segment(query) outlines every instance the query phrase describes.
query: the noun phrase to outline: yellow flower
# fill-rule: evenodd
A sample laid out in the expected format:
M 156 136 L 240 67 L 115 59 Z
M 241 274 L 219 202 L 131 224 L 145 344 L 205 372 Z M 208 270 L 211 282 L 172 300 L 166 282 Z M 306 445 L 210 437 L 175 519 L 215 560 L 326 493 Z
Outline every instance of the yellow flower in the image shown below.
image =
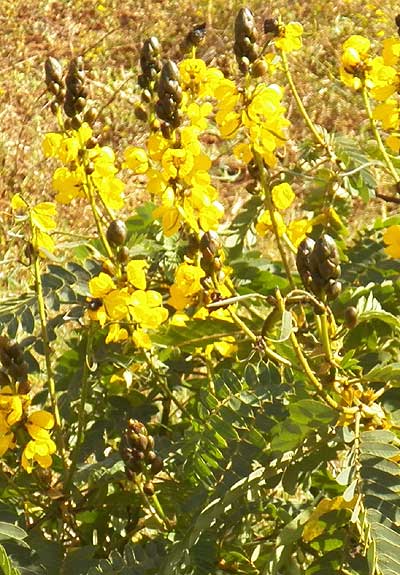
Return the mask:
M 146 289 L 146 277 L 144 269 L 147 267 L 147 263 L 143 260 L 132 260 L 127 264 L 126 269 L 128 280 L 133 286 L 139 289 L 144 290 Z
M 389 66 L 396 66 L 400 57 L 400 38 L 388 38 L 383 41 L 383 47 L 382 54 L 385 64 Z
M 368 72 L 368 77 L 371 81 L 373 85 L 371 89 L 371 94 L 375 99 L 384 100 L 388 98 L 398 90 L 399 86 L 399 79 L 395 68 L 385 65 L 382 57 L 376 57 L 371 61 Z
M 107 344 L 113 342 L 117 342 L 126 340 L 128 337 L 128 333 L 126 329 L 125 328 L 121 328 L 119 324 L 118 323 L 114 323 L 110 326 L 105 342 Z
M 166 206 L 162 205 L 155 209 L 152 214 L 155 219 L 161 220 L 163 229 L 163 232 L 166 237 L 169 237 L 173 235 L 179 230 L 181 223 L 179 210 L 173 206 Z
M 2 457 L 9 449 L 13 449 L 15 446 L 14 439 L 14 435 L 10 430 L 6 431 L 1 430 L 0 433 L 0 457 Z
M 42 231 L 47 231 L 56 228 L 56 223 L 53 218 L 56 214 L 56 207 L 54 203 L 48 202 L 42 202 L 33 207 L 31 211 L 31 216 L 32 224 Z
M 400 138 L 393 134 L 386 138 L 386 144 L 394 153 L 398 154 L 400 150 Z
M 51 455 L 56 452 L 56 446 L 50 435 L 49 431 L 54 427 L 54 419 L 52 415 L 45 411 L 37 411 L 30 415 L 27 421 L 26 426 L 28 432 L 32 439 L 28 442 L 23 451 L 21 463 L 25 470 L 31 474 L 35 462 L 44 468 L 50 467 L 52 463 L 52 459 Z
M 255 227 L 256 227 L 256 231 L 260 236 L 264 236 L 267 231 L 271 231 L 273 230 L 271 217 L 269 211 L 265 211 L 259 218 L 257 223 Z M 279 236 L 283 235 L 286 230 L 286 226 L 279 212 L 275 212 L 274 214 Z
M 158 292 L 151 290 L 147 291 L 137 290 L 131 296 L 129 304 L 130 306 L 129 310 L 131 316 L 134 321 L 144 328 L 155 329 L 168 318 L 168 311 L 162 307 L 162 296 Z
M 342 47 L 343 51 L 341 59 L 340 76 L 344 84 L 357 90 L 362 86 L 368 68 L 370 43 L 369 39 L 360 35 L 352 35 L 344 42 Z
M 312 221 L 305 219 L 300 219 L 298 220 L 292 220 L 287 227 L 287 234 L 290 240 L 295 247 L 298 247 L 301 242 L 305 238 L 308 233 L 312 231 Z
M 385 251 L 390 257 L 395 258 L 400 258 L 400 225 L 393 225 L 386 229 L 383 235 L 383 239 L 384 243 L 388 246 Z
M 279 26 L 279 36 L 274 42 L 276 47 L 285 52 L 290 52 L 301 49 L 302 43 L 302 38 L 303 28 L 301 24 L 297 22 L 291 22 L 284 26 Z
M 169 148 L 164 153 L 161 160 L 162 166 L 168 179 L 180 177 L 182 178 L 190 173 L 194 165 L 194 161 L 193 154 L 187 149 L 175 148 Z
M 200 281 L 206 275 L 203 269 L 198 266 L 183 262 L 178 268 L 175 277 L 175 282 L 170 288 L 170 297 L 167 303 L 178 310 L 182 310 L 186 307 L 191 304 L 193 298 L 202 288 Z
M 107 315 L 111 320 L 116 321 L 121 321 L 125 319 L 127 315 L 128 311 L 128 307 L 130 300 L 130 296 L 126 288 L 120 290 L 116 289 L 110 292 L 103 297 L 103 302 Z
M 111 291 L 115 289 L 116 287 L 115 283 L 109 275 L 104 273 L 105 272 L 101 272 L 97 277 L 93 278 L 89 281 L 89 289 L 91 294 L 93 298 L 97 298 L 101 299 Z
M 11 207 L 13 211 L 24 213 L 28 210 L 28 204 L 23 199 L 20 194 L 16 193 L 18 194 L 14 194 L 11 200 Z
M 130 146 L 124 151 L 124 155 L 125 161 L 122 167 L 126 167 L 132 170 L 138 174 L 142 174 L 147 171 L 149 166 L 146 151 L 143 149 L 138 147 Z
M 280 210 L 284 210 L 288 208 L 293 202 L 295 198 L 295 195 L 291 187 L 288 183 L 284 183 L 277 185 L 272 188 L 272 197 L 275 207 Z
M 56 169 L 53 175 L 52 184 L 55 191 L 58 192 L 56 196 L 56 201 L 63 204 L 67 204 L 77 197 L 83 197 L 84 195 L 83 189 L 84 173 L 83 168 L 78 168 L 74 170 L 70 170 L 64 166 Z
M 151 348 L 151 342 L 150 338 L 147 333 L 140 329 L 136 329 L 132 334 L 132 339 L 134 343 L 138 348 L 149 349 Z
M 382 126 L 385 130 L 396 129 L 399 124 L 399 109 L 396 100 L 390 99 L 384 103 L 377 105 L 373 111 L 373 118 L 382 122 Z

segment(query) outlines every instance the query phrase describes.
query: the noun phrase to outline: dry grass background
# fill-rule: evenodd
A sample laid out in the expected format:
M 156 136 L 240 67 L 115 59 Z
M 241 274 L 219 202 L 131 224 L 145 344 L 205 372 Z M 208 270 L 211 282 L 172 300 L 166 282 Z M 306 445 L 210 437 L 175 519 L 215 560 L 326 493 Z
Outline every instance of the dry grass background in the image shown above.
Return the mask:
M 9 219 L 9 198 L 20 189 L 36 198 L 51 198 L 51 169 L 42 156 L 41 141 L 44 133 L 55 128 L 55 121 L 48 108 L 48 98 L 45 90 L 43 65 L 47 55 L 53 55 L 66 64 L 71 57 L 83 54 L 87 65 L 90 96 L 102 110 L 103 141 L 112 145 L 118 155 L 126 144 L 140 139 L 141 127 L 133 113 L 134 103 L 137 98 L 136 75 L 141 42 L 149 35 L 158 35 L 166 55 L 178 59 L 181 55 L 180 43 L 192 25 L 205 21 L 208 25 L 207 40 L 199 55 L 208 62 L 219 65 L 232 74 L 237 73 L 231 51 L 234 19 L 238 9 L 245 4 L 254 11 L 261 28 L 263 19 L 280 13 L 284 21 L 297 20 L 304 25 L 304 49 L 290 57 L 294 76 L 311 116 L 328 130 L 357 136 L 364 119 L 357 95 L 352 96 L 338 81 L 338 56 L 342 41 L 352 33 L 364 33 L 374 42 L 381 34 L 392 35 L 396 34 L 394 1 L 388 0 L 377 6 L 357 0 L 282 1 L 266 2 L 251 0 L 246 4 L 232 0 L 58 0 L 0 0 L 0 24 L 1 28 L 0 63 L 0 222 L 2 253 L 7 251 Z M 308 136 L 289 95 L 289 116 L 293 124 L 292 133 L 298 142 Z M 62 210 L 64 229 L 77 218 L 74 209 Z M 226 194 L 236 196 L 243 194 L 241 181 L 236 184 L 227 184 Z M 134 188 L 130 186 L 130 206 L 137 201 Z M 80 221 L 84 231 L 86 222 L 83 216 Z

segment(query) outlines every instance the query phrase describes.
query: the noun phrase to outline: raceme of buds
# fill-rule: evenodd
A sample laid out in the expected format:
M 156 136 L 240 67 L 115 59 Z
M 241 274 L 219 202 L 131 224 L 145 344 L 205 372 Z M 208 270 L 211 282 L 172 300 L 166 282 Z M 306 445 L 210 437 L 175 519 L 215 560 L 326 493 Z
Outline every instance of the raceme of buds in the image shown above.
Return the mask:
M 150 474 L 155 475 L 163 469 L 163 461 L 154 451 L 154 438 L 148 432 L 144 424 L 137 420 L 129 419 L 127 427 L 122 434 L 120 446 L 120 454 L 125 464 L 125 468 L 128 478 L 132 479 L 134 475 L 143 472 L 146 465 L 150 467 Z
M 256 31 L 253 14 L 248 8 L 243 8 L 239 10 L 235 23 L 235 34 L 234 51 L 238 64 L 240 70 L 244 73 L 248 71 L 249 65 L 257 59 L 258 55 L 258 47 L 256 43 Z
M 220 271 L 222 267 L 222 262 L 220 256 L 221 247 L 221 242 L 217 233 L 213 231 L 209 231 L 204 233 L 200 240 L 200 244 L 199 248 L 202 255 L 200 263 L 202 269 L 206 272 L 207 276 L 213 276 L 213 274 Z
M 144 89 L 150 89 L 152 82 L 154 82 L 161 68 L 160 48 L 160 44 L 156 36 L 152 36 L 144 41 L 140 54 L 140 65 L 142 70 L 142 74 L 138 78 L 139 85 Z
M 22 384 L 27 384 L 28 364 L 24 360 L 23 351 L 20 345 L 12 342 L 5 336 L 0 336 L 0 360 L 6 372 L 13 380 Z M 8 376 L 3 371 L 3 379 Z
M 66 94 L 65 87 L 63 77 L 63 72 L 62 67 L 59 61 L 55 58 L 50 56 L 46 59 L 45 64 L 45 80 L 48 90 L 53 94 L 55 98 L 51 105 L 52 112 L 56 115 L 59 105 L 63 103 Z
M 84 86 L 85 75 L 83 63 L 83 60 L 80 56 L 71 60 L 65 82 L 66 82 L 66 94 L 64 104 L 64 111 L 67 116 L 73 119 L 71 124 L 74 129 L 78 129 L 82 123 L 79 115 L 84 109 L 86 105 L 87 92 Z
M 157 87 L 158 99 L 155 110 L 158 118 L 164 121 L 167 127 L 177 128 L 180 124 L 179 105 L 182 100 L 182 89 L 180 85 L 180 76 L 178 66 L 171 60 L 167 60 L 162 67 Z
M 340 295 L 341 291 L 341 283 L 337 281 L 341 274 L 340 261 L 339 255 L 336 244 L 333 238 L 327 234 L 323 234 L 317 241 L 307 238 L 299 245 L 296 259 L 296 263 L 299 274 L 305 287 L 310 290 L 319 297 L 325 294 L 328 299 L 334 299 Z

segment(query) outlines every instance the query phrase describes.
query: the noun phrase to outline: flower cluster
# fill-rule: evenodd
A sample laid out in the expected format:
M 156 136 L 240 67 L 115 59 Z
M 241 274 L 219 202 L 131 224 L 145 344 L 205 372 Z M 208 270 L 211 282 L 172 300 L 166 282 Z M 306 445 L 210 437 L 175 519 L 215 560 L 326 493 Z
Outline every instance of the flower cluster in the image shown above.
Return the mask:
M 125 160 L 124 167 L 131 169 L 136 174 L 147 174 L 147 190 L 154 197 L 159 199 L 160 204 L 153 213 L 154 217 L 160 221 L 165 235 L 172 236 L 183 227 L 196 233 L 216 229 L 223 214 L 223 208 L 218 199 L 217 190 L 211 183 L 209 172 L 212 160 L 203 152 L 200 140 L 200 133 L 207 125 L 212 106 L 210 102 L 203 100 L 211 97 L 215 91 L 215 87 L 222 78 L 222 73 L 215 69 L 208 69 L 203 61 L 195 58 L 189 58 L 181 63 L 174 82 L 179 82 L 179 109 L 180 125 L 166 133 L 154 132 L 149 135 L 145 148 L 131 146 L 126 149 L 124 154 Z
M 255 152 L 261 156 L 267 166 L 273 167 L 277 164 L 276 150 L 284 145 L 286 141 L 286 129 L 290 124 L 285 115 L 285 108 L 282 104 L 283 90 L 276 84 L 268 85 L 262 81 L 255 86 L 250 86 L 245 92 L 241 92 L 233 81 L 225 79 L 216 90 L 215 95 L 218 100 L 218 109 L 216 119 L 222 138 L 232 138 L 237 134 L 239 129 L 242 128 L 243 141 L 235 146 L 233 150 L 236 157 L 246 163 L 250 162 L 254 157 Z
M 343 82 L 354 89 L 366 88 L 369 92 L 370 96 L 379 102 L 373 110 L 373 118 L 381 123 L 383 128 L 391 132 L 386 141 L 387 145 L 395 152 L 400 151 L 399 116 L 399 106 L 398 101 L 394 96 L 398 93 L 400 86 L 400 77 L 398 69 L 400 54 L 400 38 L 387 38 L 383 42 L 381 55 L 373 57 L 370 53 L 371 45 L 368 38 L 358 35 L 352 35 L 343 45 L 343 51 L 341 59 L 340 75 Z
M 94 138 L 92 129 L 87 123 L 83 123 L 78 130 L 69 130 L 61 133 L 57 132 L 46 134 L 43 143 L 43 150 L 46 157 L 56 158 L 62 162 L 63 166 L 56 169 L 53 175 L 53 188 L 57 193 L 55 198 L 59 203 L 66 204 L 70 203 L 73 199 L 85 197 L 91 201 L 93 195 L 98 195 L 100 200 L 108 210 L 120 210 L 124 204 L 123 196 L 124 184 L 117 176 L 118 169 L 115 163 L 115 156 L 113 150 L 107 146 L 100 146 Z
M 147 285 L 145 272 L 146 264 L 145 260 L 130 260 L 126 267 L 126 277 L 114 278 L 103 272 L 89 281 L 89 288 L 92 298 L 89 304 L 89 315 L 91 319 L 99 322 L 101 326 L 108 325 L 109 327 L 106 343 L 124 341 L 131 338 L 135 345 L 142 348 L 151 348 L 151 341 L 146 329 L 155 329 L 167 319 L 169 313 L 162 305 L 162 295 L 156 291 L 146 289 Z
M 32 207 L 23 199 L 21 195 L 17 193 L 13 197 L 11 201 L 11 207 L 21 221 L 28 220 L 31 230 L 31 244 L 33 248 L 39 255 L 44 256 L 48 252 L 52 253 L 55 248 L 54 241 L 49 233 L 56 228 L 56 223 L 54 219 L 56 212 L 56 207 L 54 203 L 50 202 L 41 202 Z
M 0 396 L 0 456 L 3 456 L 7 451 L 16 447 L 16 433 L 17 428 L 24 427 L 29 435 L 29 439 L 23 450 L 21 461 L 22 466 L 28 473 L 32 472 L 35 463 L 39 464 L 42 468 L 47 468 L 51 466 L 52 462 L 52 455 L 56 450 L 56 446 L 50 435 L 50 431 L 54 425 L 54 420 L 52 415 L 46 411 L 36 411 L 27 417 L 26 414 L 30 401 L 27 395 L 18 394 L 13 392 L 10 386 L 5 386 L 1 389 Z

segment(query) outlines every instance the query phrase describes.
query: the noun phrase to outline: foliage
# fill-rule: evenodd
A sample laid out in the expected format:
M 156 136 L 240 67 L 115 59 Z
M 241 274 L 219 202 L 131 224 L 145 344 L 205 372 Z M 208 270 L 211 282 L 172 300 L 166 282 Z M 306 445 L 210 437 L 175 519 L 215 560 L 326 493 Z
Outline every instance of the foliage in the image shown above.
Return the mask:
M 291 70 L 291 61 L 308 40 L 301 23 L 268 16 L 260 27 L 249 8 L 239 8 L 234 24 L 229 70 L 199 57 L 207 40 L 207 27 L 203 22 L 187 30 L 177 62 L 168 57 L 157 37 L 143 38 L 130 141 L 121 154 L 112 147 L 98 103 L 90 98 L 85 60 L 81 55 L 63 63 L 50 55 L 44 63 L 45 80 L 54 126 L 42 141 L 43 164 L 52 173 L 51 190 L 45 198 L 36 198 L 23 186 L 10 198 L 7 254 L 18 254 L 19 273 L 29 278 L 25 290 L 4 295 L 0 303 L 0 491 L 0 566 L 5 574 L 171 574 L 200 575 L 230 573 L 277 575 L 282 573 L 390 575 L 399 572 L 399 371 L 400 220 L 394 209 L 390 217 L 374 217 L 356 232 L 352 223 L 356 210 L 373 215 L 372 201 L 399 205 L 399 118 L 397 90 L 400 42 L 396 37 L 383 39 L 375 55 L 368 38 L 355 33 L 345 40 L 333 82 L 338 90 L 352 89 L 366 116 L 361 134 L 336 133 L 315 123 L 306 108 Z M 243 182 L 241 209 L 230 215 L 225 184 L 231 176 L 220 160 L 237 167 Z M 92 218 L 94 232 L 88 236 L 64 220 L 82 213 Z M 308 132 L 308 139 L 297 137 L 286 112 L 294 105 Z M 139 190 L 142 200 L 133 210 L 129 199 Z

